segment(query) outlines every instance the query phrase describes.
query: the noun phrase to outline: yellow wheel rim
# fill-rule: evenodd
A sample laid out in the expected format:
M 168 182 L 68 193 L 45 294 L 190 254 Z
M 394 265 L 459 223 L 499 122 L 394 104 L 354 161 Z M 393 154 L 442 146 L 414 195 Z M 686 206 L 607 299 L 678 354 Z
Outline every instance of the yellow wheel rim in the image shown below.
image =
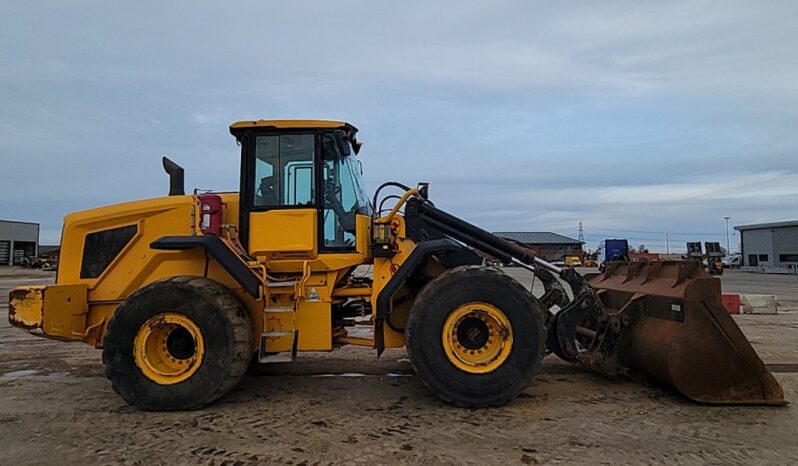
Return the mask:
M 506 315 L 498 308 L 490 304 L 479 302 L 473 302 L 459 307 L 450 314 L 443 325 L 442 336 L 442 342 L 446 355 L 450 362 L 463 371 L 478 374 L 487 373 L 495 370 L 503 364 L 508 358 L 512 348 L 513 338 L 512 328 Z
M 134 342 L 134 351 L 136 364 L 145 376 L 156 383 L 163 385 L 175 384 L 186 380 L 194 374 L 201 364 L 204 351 L 204 341 L 199 328 L 192 320 L 182 314 L 172 313 L 163 313 L 152 317 L 139 329 Z

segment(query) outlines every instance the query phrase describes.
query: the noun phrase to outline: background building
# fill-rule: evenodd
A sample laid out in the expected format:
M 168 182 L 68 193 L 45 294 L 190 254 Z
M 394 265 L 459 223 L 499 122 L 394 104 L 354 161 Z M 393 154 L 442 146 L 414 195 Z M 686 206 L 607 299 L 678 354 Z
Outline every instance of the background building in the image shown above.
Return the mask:
M 534 254 L 543 259 L 549 261 L 563 261 L 565 256 L 574 256 L 583 257 L 582 242 L 576 239 L 550 232 L 495 232 L 494 234 L 500 237 L 516 242 L 533 251 Z
M 798 220 L 781 222 L 737 226 L 733 228 L 740 232 L 740 248 L 744 267 L 752 267 L 759 268 L 765 271 L 778 271 L 782 269 L 793 271 L 798 271 Z
M 39 224 L 35 223 L 3 220 L 0 220 L 0 265 L 11 265 L 20 263 L 23 257 L 30 256 L 36 256 L 38 253 L 39 231 Z
M 38 248 L 38 256 L 42 257 L 49 256 L 60 256 L 60 245 L 42 245 L 40 244 Z

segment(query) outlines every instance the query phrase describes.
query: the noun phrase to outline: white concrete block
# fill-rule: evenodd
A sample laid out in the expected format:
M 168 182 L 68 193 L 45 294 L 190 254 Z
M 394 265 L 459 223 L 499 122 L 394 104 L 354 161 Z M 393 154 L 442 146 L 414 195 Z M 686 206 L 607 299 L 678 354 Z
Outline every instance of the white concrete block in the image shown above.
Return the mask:
M 740 295 L 741 305 L 741 312 L 747 314 L 777 314 L 778 308 L 778 302 L 775 295 L 743 294 Z

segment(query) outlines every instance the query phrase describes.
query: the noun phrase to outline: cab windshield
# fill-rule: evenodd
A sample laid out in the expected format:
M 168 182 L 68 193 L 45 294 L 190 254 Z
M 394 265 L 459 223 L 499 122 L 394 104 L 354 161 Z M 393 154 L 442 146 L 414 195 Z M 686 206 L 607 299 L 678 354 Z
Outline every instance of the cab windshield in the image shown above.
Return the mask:
M 349 143 L 337 138 L 332 134 L 325 134 L 323 138 L 322 153 L 323 163 L 324 221 L 324 247 L 329 248 L 353 249 L 355 245 L 356 221 L 356 214 L 371 215 L 371 209 L 362 179 L 360 164 Z

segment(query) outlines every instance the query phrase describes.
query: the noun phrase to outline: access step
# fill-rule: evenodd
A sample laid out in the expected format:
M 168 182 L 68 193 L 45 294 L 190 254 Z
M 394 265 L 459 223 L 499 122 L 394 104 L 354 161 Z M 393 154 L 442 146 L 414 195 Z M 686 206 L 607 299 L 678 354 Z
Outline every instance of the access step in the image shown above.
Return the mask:
M 296 281 L 271 281 L 266 283 L 267 288 L 278 288 L 291 287 L 295 286 L 298 282 Z
M 285 331 L 270 331 L 261 334 L 258 359 L 259 363 L 290 362 L 296 358 L 296 352 L 297 332 Z
M 270 313 L 292 313 L 296 312 L 296 308 L 295 307 L 287 306 L 277 306 L 273 307 L 268 307 L 264 308 L 263 312 Z

